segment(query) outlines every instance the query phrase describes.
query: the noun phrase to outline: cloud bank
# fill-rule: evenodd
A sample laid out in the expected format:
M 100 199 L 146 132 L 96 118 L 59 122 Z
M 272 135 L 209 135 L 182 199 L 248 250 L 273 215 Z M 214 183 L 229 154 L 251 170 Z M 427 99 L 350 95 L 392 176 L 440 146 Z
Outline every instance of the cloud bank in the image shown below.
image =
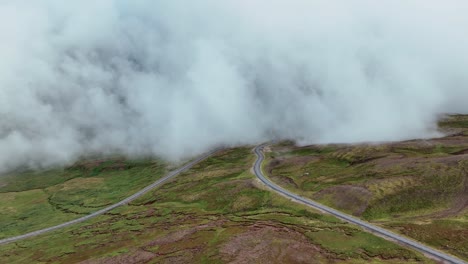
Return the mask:
M 36 168 L 70 163 L 82 155 L 118 153 L 128 155 L 155 155 L 170 159 L 186 158 L 220 145 L 251 144 L 278 138 L 295 140 L 300 144 L 340 142 L 383 141 L 436 136 L 436 121 L 440 114 L 451 112 L 468 112 L 468 15 L 468 3 L 454 0 L 440 1 L 281 0 L 203 0 L 193 1 L 173 0 L 90 0 L 72 1 L 50 0 L 1 0 L 0 8 L 0 171 L 26 166 Z

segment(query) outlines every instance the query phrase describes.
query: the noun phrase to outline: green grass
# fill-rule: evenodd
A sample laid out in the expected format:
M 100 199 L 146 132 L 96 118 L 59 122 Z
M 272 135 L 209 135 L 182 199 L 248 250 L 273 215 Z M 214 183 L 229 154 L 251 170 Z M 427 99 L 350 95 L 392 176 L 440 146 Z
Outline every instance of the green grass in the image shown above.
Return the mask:
M 87 162 L 86 167 L 81 163 L 66 169 L 45 171 L 34 173 L 22 173 L 16 178 L 10 176 L 2 179 L 3 184 L 7 184 L 1 189 L 0 198 L 0 238 L 18 235 L 58 224 L 98 210 L 121 200 L 161 177 L 165 172 L 165 164 L 155 161 L 135 161 L 112 160 L 103 162 Z
M 365 251 L 369 258 L 380 256 L 385 259 L 397 255 L 401 256 L 403 259 L 407 258 L 409 259 L 413 257 L 411 252 L 403 249 L 398 245 L 390 243 L 379 237 L 366 233 L 361 232 L 351 229 L 344 228 L 339 232 L 327 230 L 323 230 L 316 232 L 306 233 L 313 241 L 322 246 L 328 250 L 335 252 L 342 258 L 345 259 L 351 257 L 355 257 L 363 251 Z
M 54 170 L 41 171 L 31 172 L 15 173 L 7 175 L 0 176 L 0 193 L 14 192 L 18 192 L 36 189 L 42 189 L 58 184 L 62 183 L 66 181 L 80 176 L 80 173 L 77 171 L 69 171 L 62 169 L 56 169 Z
M 36 229 L 44 228 L 54 224 L 58 224 L 70 220 L 75 217 L 73 214 L 68 214 L 57 210 L 47 202 L 48 196 L 42 189 L 36 189 L 38 190 L 33 190 L 15 193 L 16 192 L 0 194 L 0 237 L 7 237 L 16 235 Z

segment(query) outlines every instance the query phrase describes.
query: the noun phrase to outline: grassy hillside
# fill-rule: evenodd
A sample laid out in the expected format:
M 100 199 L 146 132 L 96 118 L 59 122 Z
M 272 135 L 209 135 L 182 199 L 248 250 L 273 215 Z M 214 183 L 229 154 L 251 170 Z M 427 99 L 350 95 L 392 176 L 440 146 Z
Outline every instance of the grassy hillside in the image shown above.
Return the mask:
M 289 143 L 283 143 L 271 147 L 266 168 L 272 180 L 285 187 L 335 208 L 387 227 L 468 260 L 468 163 L 468 116 L 456 115 L 442 120 L 439 125 L 448 136 L 439 139 L 419 140 L 381 144 L 311 146 L 299 148 Z
M 139 161 L 128 161 L 121 159 L 84 161 L 80 162 L 69 168 L 37 172 L 29 172 L 0 176 L 0 238 L 8 237 L 22 234 L 67 221 L 100 209 L 116 202 L 130 195 L 159 178 L 166 172 L 166 165 L 158 161 L 143 160 Z
M 255 158 L 249 148 L 239 148 L 225 151 L 201 163 L 186 173 L 126 206 L 118 208 L 105 215 L 69 228 L 12 244 L 0 246 L 0 263 L 74 263 L 82 261 L 86 263 L 224 263 L 228 262 L 241 263 L 318 263 L 339 261 L 345 263 L 433 263 L 421 255 L 358 229 L 329 216 L 313 211 L 264 189 L 249 171 Z M 5 228 L 2 232 L 16 233 L 57 222 L 60 217 L 65 218 L 87 212 L 119 199 L 124 194 L 133 192 L 136 186 L 160 176 L 166 167 L 162 164 L 149 161 L 141 162 L 136 166 L 115 170 L 101 168 L 116 162 L 100 163 L 97 175 L 94 166 L 76 166 L 60 172 L 46 183 L 37 178 L 51 173 L 23 176 L 15 182 L 14 177 L 4 181 L 8 184 L 2 187 L 3 195 L 15 196 L 15 191 L 22 195 L 21 199 L 17 197 L 9 202 L 0 201 L 2 207 L 13 206 L 18 214 L 11 212 L 5 217 L 1 215 L 2 223 L 10 223 L 14 228 Z M 19 214 L 28 214 L 30 208 L 35 208 L 50 206 L 54 208 L 48 211 L 53 220 L 45 220 L 40 209 L 23 219 L 25 227 L 14 227 L 20 221 L 13 219 Z M 41 198 L 31 200 L 28 196 Z

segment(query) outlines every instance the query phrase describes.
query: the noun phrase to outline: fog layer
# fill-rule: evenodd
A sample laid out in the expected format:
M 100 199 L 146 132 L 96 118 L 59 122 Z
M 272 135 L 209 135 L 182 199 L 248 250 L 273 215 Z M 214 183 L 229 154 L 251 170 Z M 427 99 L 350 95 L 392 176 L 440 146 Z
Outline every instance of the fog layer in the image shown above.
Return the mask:
M 252 144 L 274 139 L 291 139 L 301 144 L 340 142 L 385 141 L 436 136 L 436 119 L 443 113 L 468 112 L 468 15 L 468 2 L 451 0 L 441 1 L 275 0 L 172 0 L 87 0 L 73 1 L 51 0 L 1 0 L 0 8 L 0 172 L 21 166 L 38 167 L 67 164 L 86 154 L 155 155 L 170 159 L 186 158 L 220 145 Z

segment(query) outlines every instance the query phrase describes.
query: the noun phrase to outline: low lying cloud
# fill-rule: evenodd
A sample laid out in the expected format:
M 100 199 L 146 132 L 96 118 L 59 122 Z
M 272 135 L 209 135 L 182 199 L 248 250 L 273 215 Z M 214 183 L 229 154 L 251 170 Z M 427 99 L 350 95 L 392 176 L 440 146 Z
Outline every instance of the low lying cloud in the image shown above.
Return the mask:
M 0 172 L 21 166 L 38 167 L 67 164 L 88 153 L 138 155 L 155 155 L 170 159 L 178 159 L 195 155 L 219 145 L 251 144 L 279 138 L 296 140 L 299 144 L 341 142 L 383 141 L 436 136 L 436 121 L 440 114 L 451 112 L 468 112 L 468 15 L 468 3 L 453 0 L 439 1 L 289 0 L 201 0 L 197 1 L 119 0 L 91 0 L 71 1 L 49 0 L 2 0 L 0 6 Z

